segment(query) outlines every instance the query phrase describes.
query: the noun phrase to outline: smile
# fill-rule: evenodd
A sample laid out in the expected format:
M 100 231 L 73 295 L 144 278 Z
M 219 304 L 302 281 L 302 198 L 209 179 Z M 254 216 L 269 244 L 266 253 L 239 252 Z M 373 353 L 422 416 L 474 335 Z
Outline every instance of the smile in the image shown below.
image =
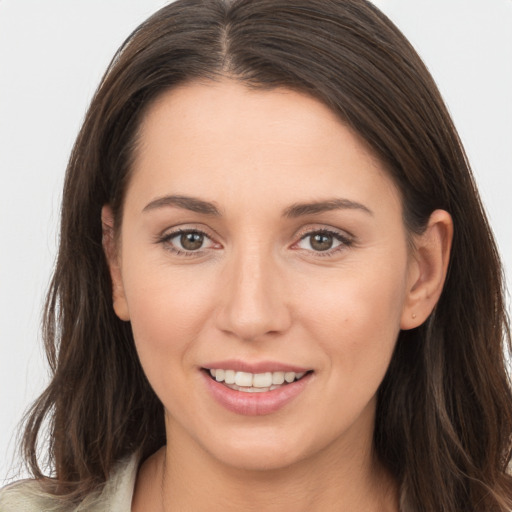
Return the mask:
M 238 371 L 231 369 L 210 369 L 209 372 L 212 378 L 233 390 L 252 393 L 271 391 L 279 388 L 284 385 L 292 383 L 301 379 L 307 372 L 280 371 L 260 373 L 253 373 Z
M 229 411 L 238 415 L 255 416 L 271 414 L 277 412 L 299 397 L 309 385 L 315 372 L 304 368 L 285 367 L 277 363 L 265 363 L 249 365 L 238 362 L 232 363 L 224 362 L 219 364 L 220 368 L 213 364 L 209 367 L 203 367 L 201 372 L 204 377 L 204 383 L 214 401 Z

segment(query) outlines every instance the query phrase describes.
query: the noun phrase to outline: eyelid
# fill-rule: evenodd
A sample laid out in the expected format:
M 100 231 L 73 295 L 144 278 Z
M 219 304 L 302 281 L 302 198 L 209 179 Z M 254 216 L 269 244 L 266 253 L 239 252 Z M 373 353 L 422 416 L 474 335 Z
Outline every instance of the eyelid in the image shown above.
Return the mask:
M 204 254 L 208 250 L 222 248 L 222 245 L 216 241 L 216 236 L 211 233 L 212 230 L 192 224 L 182 224 L 168 228 L 155 237 L 155 243 L 164 245 L 166 249 L 175 254 L 187 256 L 199 256 Z M 169 242 L 174 238 L 184 233 L 196 233 L 200 234 L 210 241 L 212 245 L 209 247 L 203 247 L 197 250 L 180 249 Z
M 214 230 L 210 227 L 201 223 L 188 222 L 190 223 L 181 223 L 171 226 L 167 226 L 164 230 L 163 228 L 157 236 L 156 234 L 156 239 L 167 237 L 170 235 L 179 233 L 184 232 L 188 232 L 192 231 L 197 232 L 203 234 L 212 240 L 216 240 L 220 238 L 220 235 Z
M 165 229 L 155 237 L 155 243 L 165 245 L 166 249 L 175 254 L 187 256 L 199 256 L 211 249 L 218 249 L 223 248 L 222 244 L 217 241 L 218 236 L 211 229 L 195 224 L 182 224 Z M 322 224 L 320 224 L 303 226 L 299 229 L 294 236 L 295 240 L 290 247 L 291 249 L 298 250 L 314 254 L 319 257 L 326 256 L 330 256 L 351 246 L 355 243 L 355 236 L 345 230 Z M 298 244 L 306 238 L 316 234 L 327 234 L 334 237 L 340 243 L 335 247 L 322 251 L 317 251 L 298 247 Z M 192 233 L 200 234 L 210 241 L 211 245 L 208 247 L 202 247 L 196 250 L 181 249 L 170 243 L 173 238 L 185 233 Z
M 355 242 L 355 236 L 345 230 L 324 225 L 309 225 L 301 228 L 295 235 L 296 241 L 292 244 L 291 248 L 297 250 L 305 251 L 319 257 L 327 256 L 331 256 L 352 246 Z M 327 234 L 332 236 L 341 243 L 333 248 L 322 251 L 318 251 L 297 247 L 299 243 L 308 237 L 315 235 L 316 234 Z
M 316 233 L 328 233 L 346 240 L 355 241 L 355 236 L 347 230 L 334 227 L 329 225 L 321 224 L 309 224 L 302 227 L 295 233 L 294 237 L 298 239 L 302 239 L 306 236 Z

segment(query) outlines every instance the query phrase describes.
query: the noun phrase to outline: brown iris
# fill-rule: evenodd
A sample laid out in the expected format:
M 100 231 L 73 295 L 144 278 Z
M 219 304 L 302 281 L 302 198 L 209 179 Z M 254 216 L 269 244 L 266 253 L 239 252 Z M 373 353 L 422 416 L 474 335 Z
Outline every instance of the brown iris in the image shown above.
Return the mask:
M 325 251 L 333 247 L 333 236 L 328 234 L 322 233 L 318 233 L 311 236 L 310 240 L 310 244 L 313 249 L 317 251 Z
M 182 247 L 186 250 L 194 251 L 195 250 L 200 249 L 203 244 L 204 240 L 204 236 L 200 233 L 196 232 L 189 232 L 185 233 L 182 233 L 180 237 L 180 242 Z

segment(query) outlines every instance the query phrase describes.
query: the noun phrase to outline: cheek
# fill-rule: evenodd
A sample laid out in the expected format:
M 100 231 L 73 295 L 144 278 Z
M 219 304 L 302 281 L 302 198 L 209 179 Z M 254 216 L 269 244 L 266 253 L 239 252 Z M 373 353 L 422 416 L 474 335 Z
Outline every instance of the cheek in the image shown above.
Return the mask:
M 168 370 L 173 367 L 179 372 L 183 361 L 187 362 L 187 356 L 193 350 L 195 343 L 200 337 L 201 331 L 211 315 L 212 287 L 205 284 L 201 277 L 196 275 L 197 279 L 191 280 L 190 274 L 160 265 L 138 265 L 131 268 L 137 270 L 131 272 L 127 263 L 125 274 L 125 291 L 135 343 L 142 364 L 150 381 L 169 372 L 161 370 L 164 365 Z
M 329 323 L 341 318 L 343 322 L 350 322 L 358 319 L 376 322 L 393 323 L 399 318 L 404 302 L 406 283 L 405 278 L 405 263 L 403 267 L 391 268 L 381 265 L 371 264 L 359 270 L 349 269 L 333 270 L 328 278 L 321 281 L 304 283 L 302 293 L 309 296 L 308 308 L 313 307 L 316 315 L 329 319 Z
M 394 264 L 373 262 L 358 269 L 353 268 L 341 270 L 337 278 L 304 287 L 303 291 L 306 305 L 299 316 L 307 320 L 305 327 L 315 338 L 329 359 L 333 370 L 339 369 L 344 378 L 349 379 L 357 374 L 358 378 L 366 374 L 370 380 L 373 375 L 384 375 L 393 351 L 400 328 L 400 321 L 405 298 L 406 281 L 405 277 L 406 259 L 400 256 Z

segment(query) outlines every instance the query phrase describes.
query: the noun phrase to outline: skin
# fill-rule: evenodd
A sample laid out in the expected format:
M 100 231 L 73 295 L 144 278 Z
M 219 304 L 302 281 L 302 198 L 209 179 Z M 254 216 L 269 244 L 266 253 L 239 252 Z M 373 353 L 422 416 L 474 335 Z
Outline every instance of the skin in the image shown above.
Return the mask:
M 381 164 L 362 141 L 323 104 L 304 94 L 287 90 L 255 91 L 228 79 L 217 82 L 191 83 L 165 93 L 151 106 L 141 125 L 140 143 L 126 197 L 118 239 L 108 204 L 103 209 L 105 248 L 112 275 L 115 313 L 131 323 L 141 364 L 165 409 L 168 444 L 147 461 L 139 470 L 132 511 L 223 510 L 309 511 L 398 511 L 397 485 L 371 453 L 377 391 L 386 371 L 400 330 L 418 326 L 428 317 L 440 295 L 446 272 L 452 234 L 451 218 L 445 211 L 434 211 L 424 235 L 414 237 L 414 250 L 408 245 L 399 192 Z M 302 392 L 278 411 L 258 417 L 233 413 L 211 398 L 201 369 L 210 362 L 234 358 L 248 362 L 277 361 L 314 370 Z M 188 196 L 212 203 L 218 214 L 192 211 L 182 205 L 153 202 L 168 195 Z M 199 230 L 207 235 L 201 248 L 184 254 L 176 229 Z M 289 211 L 295 205 L 336 200 L 350 201 L 352 205 L 323 211 Z M 326 233 L 331 250 L 318 251 L 311 234 Z

